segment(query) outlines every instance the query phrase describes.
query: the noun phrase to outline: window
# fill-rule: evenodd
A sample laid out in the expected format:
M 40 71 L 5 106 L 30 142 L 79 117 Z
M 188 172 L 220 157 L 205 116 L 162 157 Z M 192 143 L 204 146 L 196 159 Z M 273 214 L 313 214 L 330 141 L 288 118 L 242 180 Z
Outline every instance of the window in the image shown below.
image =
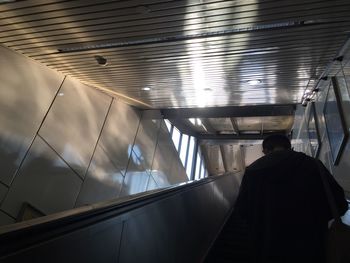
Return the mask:
M 186 172 L 189 179 L 191 178 L 191 174 L 193 159 L 194 154 L 195 138 L 191 136 L 189 140 L 190 140 L 189 147 L 188 156 L 186 166 Z
M 201 157 L 199 149 L 197 152 L 196 166 L 194 179 L 200 179 L 200 175 L 201 163 Z
M 202 157 L 201 166 L 200 178 L 205 178 L 206 176 L 206 170 L 204 164 L 203 158 Z
M 177 151 L 178 151 L 179 147 L 180 137 L 180 133 L 178 129 L 174 127 L 173 129 L 172 138 L 174 144 Z
M 205 177 L 207 172 L 204 166 L 203 158 L 199 149 L 198 152 L 194 152 L 195 150 L 196 138 L 185 134 L 182 134 L 177 128 L 173 126 L 169 120 L 165 120 L 166 125 L 168 130 L 170 134 L 175 147 L 178 152 L 181 161 L 186 171 L 188 178 L 191 179 L 192 166 L 195 165 L 194 175 L 194 179 L 200 179 Z M 194 165 L 193 162 L 194 156 L 196 156 L 196 162 Z
M 171 131 L 171 127 L 172 125 L 169 120 L 165 119 L 165 123 L 167 127 L 169 132 Z
M 185 134 L 182 134 L 181 148 L 180 151 L 180 158 L 184 167 L 185 167 L 186 163 L 186 158 L 188 146 L 189 138 L 189 136 Z

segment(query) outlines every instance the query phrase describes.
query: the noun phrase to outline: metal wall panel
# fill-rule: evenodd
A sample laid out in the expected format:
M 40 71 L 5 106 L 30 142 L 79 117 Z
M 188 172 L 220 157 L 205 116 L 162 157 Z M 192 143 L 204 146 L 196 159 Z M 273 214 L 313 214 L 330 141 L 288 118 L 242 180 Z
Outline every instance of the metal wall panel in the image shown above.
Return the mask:
M 186 181 L 188 180 L 187 176 L 180 159 L 177 151 L 170 137 L 169 132 L 164 121 L 162 119 L 161 126 L 159 132 L 157 146 L 153 163 L 152 168 L 152 175 L 155 180 L 159 186 L 165 186 Z
M 150 175 L 149 170 L 148 171 L 146 167 L 144 167 L 142 160 L 139 159 L 133 150 L 131 156 L 125 177 L 123 183 L 122 189 L 120 195 L 121 196 L 125 196 L 138 193 L 143 192 L 147 190 L 147 186 Z
M 153 180 L 153 176 L 150 176 L 147 187 L 147 191 L 153 190 L 158 188 L 158 186 L 154 179 Z
M 63 80 L 63 76 L 33 61 L 0 46 L 0 63 L 1 67 L 0 78 L 0 121 L 1 125 L 0 134 L 0 164 L 1 168 L 0 181 L 6 185 L 10 185 L 14 175 L 30 145 L 59 87 Z
M 228 176 L 212 183 L 203 185 L 192 189 L 181 194 L 165 199 L 153 204 L 148 205 L 130 213 L 129 217 L 126 221 L 121 243 L 121 254 L 118 262 L 186 262 L 190 263 L 197 262 L 201 262 L 208 247 L 228 212 L 233 205 L 239 189 L 239 187 L 234 176 Z
M 232 208 L 239 190 L 236 177 L 232 176 L 219 176 L 213 180 L 202 182 L 191 183 L 183 188 L 169 191 L 157 196 L 144 197 L 130 204 L 124 213 L 119 213 L 118 206 L 118 201 L 104 203 L 54 215 L 27 222 L 23 222 L 22 225 L 7 226 L 0 229 L 0 233 L 9 235 L 11 241 L 11 229 L 29 228 L 20 233 L 16 232 L 16 235 L 25 235 L 27 230 L 32 230 L 43 222 L 50 226 L 50 220 L 54 220 L 55 226 L 61 226 L 53 232 L 49 231 L 45 232 L 45 242 L 41 242 L 41 232 L 37 230 L 35 236 L 30 236 L 31 240 L 37 240 L 31 245 L 24 245 L 14 241 L 18 247 L 14 250 L 4 236 L 0 234 L 0 241 L 8 243 L 2 245 L 2 252 L 7 251 L 0 255 L 1 262 L 20 262 L 24 261 L 37 262 L 116 262 L 124 263 L 141 262 L 182 262 L 187 263 L 202 262 L 209 247 Z
M 78 175 L 73 172 L 67 165 L 41 138 L 37 136 L 20 170 L 18 175 L 15 179 L 1 207 L 1 209 L 16 218 L 23 202 L 28 202 L 45 214 L 49 214 L 73 208 L 82 182 Z
M 123 176 L 119 169 L 115 164 L 115 159 L 111 158 L 105 150 L 99 145 L 98 145 L 95 152 L 87 174 L 86 176 L 77 200 L 76 205 L 77 206 L 96 203 L 118 197 L 122 184 L 123 180 Z
M 264 155 L 262 151 L 262 145 L 260 144 L 255 144 L 251 145 L 245 145 L 242 147 L 243 149 L 245 164 L 247 166 L 248 166 L 255 161 Z
M 84 177 L 104 121 L 106 117 L 107 111 L 110 105 L 112 98 L 71 78 L 66 78 L 55 101 L 39 133 L 55 150 L 82 178 Z
M 2 184 L 0 184 L 0 203 L 2 202 L 8 190 L 8 188 Z
M 122 222 L 120 218 L 112 218 L 101 223 L 97 223 L 91 226 L 86 227 L 80 230 L 73 231 L 68 234 L 41 244 L 31 249 L 24 251 L 18 255 L 17 262 L 24 262 L 29 260 L 29 262 L 50 262 L 54 263 L 71 262 L 98 262 L 113 263 L 117 262 L 119 251 L 119 245 L 122 229 Z M 10 257 L 0 260 L 5 263 L 14 262 L 10 255 Z
M 207 168 L 210 175 L 216 175 L 223 174 L 225 171 L 224 165 L 220 149 L 220 145 L 208 144 L 207 144 L 203 146 L 205 150 L 204 149 L 205 160 L 207 160 Z
M 128 160 L 130 156 L 139 124 L 140 120 L 140 111 L 130 106 L 119 100 L 114 100 L 113 102 L 107 118 L 106 123 L 102 132 L 99 144 L 119 171 L 124 175 L 128 164 Z
M 134 152 L 138 158 L 142 163 L 146 170 L 151 170 L 155 151 L 160 124 L 160 120 L 151 118 L 152 117 L 143 116 L 136 136 L 135 143 L 133 149 Z
M 15 223 L 15 220 L 11 217 L 4 213 L 5 212 L 0 211 L 0 226 L 5 225 L 7 225 Z

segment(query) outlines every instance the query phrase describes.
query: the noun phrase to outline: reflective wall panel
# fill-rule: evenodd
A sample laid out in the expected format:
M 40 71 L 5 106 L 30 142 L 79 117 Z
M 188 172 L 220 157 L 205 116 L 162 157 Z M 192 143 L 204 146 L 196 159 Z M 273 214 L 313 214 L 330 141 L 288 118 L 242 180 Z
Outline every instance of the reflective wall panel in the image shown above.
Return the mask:
M 350 71 L 348 70 L 350 49 L 344 50 L 344 58 L 342 62 L 335 62 L 331 65 L 327 80 L 320 80 L 317 87 L 319 91 L 317 93 L 314 97 L 316 111 L 316 115 L 321 141 L 319 156 L 319 158 L 333 175 L 338 182 L 344 189 L 348 198 L 350 198 L 350 179 L 349 175 L 350 167 L 350 146 L 349 139 L 345 139 L 345 145 L 342 151 L 338 152 L 340 157 L 339 162 L 335 165 L 330 145 L 329 132 L 332 127 L 327 127 L 325 120 L 324 110 L 327 103 L 327 96 L 331 81 L 331 77 L 335 75 L 339 90 L 340 98 L 337 104 L 341 106 L 342 110 L 341 113 L 344 117 L 345 123 L 345 130 L 349 131 L 350 123 L 350 117 L 349 113 L 350 105 Z M 295 117 L 304 120 L 293 130 L 293 136 L 298 141 L 307 145 L 309 145 L 308 138 L 308 130 L 307 123 L 310 117 L 311 102 L 309 103 L 306 108 L 298 105 L 296 113 L 300 113 Z M 309 150 L 301 149 L 301 151 L 311 154 Z M 342 127 L 337 127 L 337 131 L 341 131 Z M 342 138 L 340 134 L 338 134 L 338 139 Z
M 0 203 L 2 202 L 5 197 L 6 193 L 7 195 L 8 188 L 2 184 L 0 184 Z
M 36 137 L 31 149 L 11 187 L 1 207 L 1 209 L 16 218 L 24 202 L 27 202 L 45 214 L 49 214 L 73 208 L 82 182 L 78 175 L 73 172 L 67 165 L 40 137 Z
M 181 182 L 187 179 L 177 153 L 159 111 L 142 114 L 140 110 L 126 104 L 119 99 L 115 99 L 70 77 L 65 78 L 61 75 L 4 48 L 0 48 L 0 62 L 7 65 L 1 72 L 0 107 L 0 119 L 2 126 L 0 133 L 0 212 L 4 214 L 3 218 L 13 218 L 9 220 L 0 220 L 0 224 L 5 224 L 16 218 L 23 204 L 27 202 L 45 214 L 50 214 L 77 206 L 90 204 L 158 188 Z M 157 142 L 158 146 L 157 171 L 150 177 Z M 162 173 L 156 177 L 157 172 Z
M 101 137 L 99 143 L 100 146 L 119 171 L 123 174 L 125 174 L 132 147 L 134 143 L 135 137 L 138 127 L 140 120 L 140 111 L 124 103 L 119 100 L 114 100 L 107 118 L 105 126 L 102 132 Z
M 106 95 L 71 78 L 66 78 L 54 103 L 39 133 L 55 150 L 81 177 L 84 177 L 87 168 L 92 155 L 109 107 L 111 102 L 111 97 Z
M 135 154 L 146 169 L 151 170 L 155 152 L 159 130 L 160 124 L 160 120 L 151 118 L 147 116 L 143 116 L 138 131 L 133 149 Z
M 91 204 L 109 199 L 116 198 L 119 194 L 122 184 L 123 180 L 123 176 L 118 167 L 114 164 L 114 159 L 110 158 L 111 157 L 99 144 L 97 147 L 86 177 L 85 177 L 83 185 L 78 197 L 76 206 Z
M 5 212 L 0 211 L 0 226 L 2 225 L 6 225 L 15 223 L 15 219 L 4 213 Z
M 154 159 L 152 169 L 152 175 L 156 182 L 160 186 L 165 186 L 186 181 L 188 180 L 187 176 L 178 154 L 170 137 L 168 130 L 164 121 L 162 121 L 158 137 L 158 141 Z
M 33 61 L 0 46 L 0 63 L 1 67 L 0 76 L 0 121 L 1 125 L 0 134 L 0 164 L 1 170 L 0 177 L 0 181 L 9 186 L 18 168 L 36 133 L 59 87 L 63 80 L 63 76 Z

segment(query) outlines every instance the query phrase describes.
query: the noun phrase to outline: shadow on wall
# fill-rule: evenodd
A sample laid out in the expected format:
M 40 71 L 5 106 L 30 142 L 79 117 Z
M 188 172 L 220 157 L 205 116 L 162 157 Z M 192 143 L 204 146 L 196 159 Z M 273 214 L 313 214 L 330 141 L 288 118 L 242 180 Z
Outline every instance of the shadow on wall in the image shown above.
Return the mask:
M 35 151 L 31 151 L 14 181 L 7 195 L 2 204 L 1 209 L 15 218 L 17 218 L 19 212 L 24 202 L 30 203 L 37 209 L 45 214 L 51 214 L 73 208 L 81 185 L 82 181 L 58 156 L 53 153 L 47 152 L 36 153 Z M 38 147 L 38 142 L 33 147 Z M 43 147 L 42 143 L 39 147 Z

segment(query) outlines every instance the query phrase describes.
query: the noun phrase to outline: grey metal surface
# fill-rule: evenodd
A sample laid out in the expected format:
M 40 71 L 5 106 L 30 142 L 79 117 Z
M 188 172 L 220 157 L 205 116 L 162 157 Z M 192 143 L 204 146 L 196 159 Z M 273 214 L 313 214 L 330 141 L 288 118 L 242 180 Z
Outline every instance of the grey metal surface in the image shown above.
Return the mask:
M 203 152 L 205 159 L 206 163 L 206 167 L 208 170 L 209 174 L 214 175 L 219 175 L 225 173 L 225 169 L 221 152 L 219 144 L 215 144 L 207 143 L 209 144 L 202 145 L 201 148 Z
M 258 105 L 236 106 L 214 107 L 198 108 L 184 108 L 164 109 L 160 111 L 165 119 L 173 119 L 196 118 L 212 118 L 245 117 L 270 116 L 277 116 L 282 115 L 293 116 L 295 108 L 295 104 L 278 104 L 276 105 Z M 150 110 L 146 110 L 147 113 Z
M 267 116 L 265 117 L 253 117 L 239 118 L 235 118 L 236 121 L 238 126 L 239 130 L 243 132 L 246 131 L 254 131 L 261 132 L 261 133 L 265 131 L 280 131 L 278 130 L 290 131 L 293 125 L 294 117 L 295 116 Z
M 1 125 L 0 134 L 0 164 L 1 168 L 0 181 L 9 186 L 18 168 L 36 133 L 59 87 L 63 80 L 63 76 L 45 67 L 7 49 L 0 47 L 0 62 L 1 66 L 0 77 L 0 121 Z
M 241 154 L 241 147 L 237 144 L 222 144 L 224 145 L 220 145 L 221 155 L 222 153 L 224 167 L 226 172 L 236 173 L 244 170 L 243 162 Z
M 91 204 L 107 200 L 118 197 L 120 192 L 123 181 L 123 175 L 115 164 L 116 159 L 111 159 L 107 152 L 98 144 L 93 158 L 87 174 L 85 178 L 77 199 L 76 206 Z
M 118 196 L 126 196 L 146 191 L 147 189 L 148 182 L 150 175 L 150 170 L 149 170 L 143 166 L 143 161 L 138 158 L 136 154 L 132 151 L 127 170 L 123 183 L 120 195 Z
M 88 206 L 59 214 L 41 218 L 18 225 L 8 226 L 1 229 L 0 242 L 4 242 L 6 233 L 8 234 L 11 230 L 24 231 L 41 223 L 49 223 L 53 219 L 56 226 L 60 225 L 60 228 L 55 228 L 55 233 L 50 231 L 45 233 L 45 242 L 38 242 L 34 245 L 21 247 L 19 243 L 13 240 L 19 248 L 14 253 L 0 254 L 0 261 L 5 262 L 35 261 L 46 262 L 121 262 L 125 263 L 138 262 L 201 262 L 208 250 L 210 245 L 234 204 L 239 190 L 239 180 L 234 175 L 218 177 L 204 182 L 189 183 L 179 191 L 175 188 L 170 189 L 158 198 L 156 197 L 144 205 L 139 206 L 137 202 L 123 213 L 118 213 L 118 208 L 124 209 L 124 205 L 118 207 L 118 201 L 111 201 L 93 206 Z M 86 213 L 95 211 L 92 209 L 99 209 L 98 212 L 89 217 Z M 40 240 L 40 236 L 31 235 L 32 240 Z M 7 241 L 6 245 L 7 249 L 12 246 Z M 79 215 L 79 220 L 71 220 Z M 2 252 L 9 251 L 2 247 Z M 142 197 L 140 201 L 148 201 Z M 129 201 L 135 198 L 130 196 Z
M 124 175 L 128 164 L 128 160 L 130 156 L 139 124 L 140 120 L 140 112 L 136 109 L 126 104 L 119 100 L 114 100 L 110 110 L 103 130 L 101 136 L 99 143 L 100 147 L 105 151 L 105 153 L 119 171 Z
M 39 137 L 36 137 L 31 149 L 11 187 L 1 207 L 1 209 L 16 218 L 23 202 L 27 202 L 45 214 L 49 214 L 73 208 L 76 199 L 79 192 L 82 181 L 52 149 Z
M 49 113 L 39 132 L 39 133 L 55 150 L 82 178 L 84 177 L 104 121 L 106 117 L 112 98 L 71 78 L 66 78 L 59 92 L 61 96 L 57 96 Z
M 164 121 L 162 120 L 159 132 L 156 150 L 152 166 L 152 175 L 158 185 L 162 187 L 186 181 L 188 180 L 187 176 L 178 154 L 171 139 L 170 138 L 168 130 Z
M 6 214 L 0 210 L 0 226 L 5 225 L 7 225 L 15 223 L 15 220 L 11 217 Z
M 160 120 L 156 119 L 143 115 L 140 123 L 138 131 L 136 136 L 134 145 L 133 150 L 137 157 L 141 162 L 144 168 L 150 171 L 152 167 L 152 164 L 156 147 L 160 124 Z
M 90 226 L 70 232 L 70 233 L 48 241 L 41 244 L 31 249 L 23 251 L 17 255 L 15 261 L 44 262 L 42 261 L 55 263 L 64 262 L 102 262 L 111 263 L 117 262 L 119 251 L 119 244 L 123 226 L 121 218 L 111 218 L 100 223 L 96 223 Z M 11 257 L 0 260 L 3 262 L 14 262 Z
M 305 1 L 301 0 L 273 1 L 254 0 L 240 1 L 167 1 L 163 0 L 141 1 L 58 1 L 40 2 L 32 0 L 7 3 L 0 6 L 2 23 L 0 35 L 0 43 L 20 52 L 64 73 L 117 94 L 121 94 L 142 102 L 140 105 L 158 108 L 177 107 L 197 107 L 286 103 L 300 103 L 306 84 L 317 79 L 326 65 L 345 41 L 350 23 L 349 13 L 350 3 L 345 0 L 323 1 Z M 93 56 L 104 56 L 109 64 L 104 67 L 99 66 Z M 262 80 L 259 85 L 248 85 L 247 80 Z M 152 88 L 150 91 L 142 91 L 145 86 Z
M 121 246 L 120 262 L 201 262 L 202 258 L 227 212 L 233 204 L 239 188 L 235 178 L 232 176 L 226 179 L 218 180 L 213 184 L 208 184 L 193 189 L 175 197 L 166 199 L 135 211 L 125 225 Z
M 157 184 L 153 178 L 153 176 L 150 176 L 149 179 L 147 186 L 147 191 L 153 190 L 159 188 Z
M 0 184 L 0 203 L 2 202 L 7 193 L 8 189 L 8 187 L 4 186 L 6 185 Z

